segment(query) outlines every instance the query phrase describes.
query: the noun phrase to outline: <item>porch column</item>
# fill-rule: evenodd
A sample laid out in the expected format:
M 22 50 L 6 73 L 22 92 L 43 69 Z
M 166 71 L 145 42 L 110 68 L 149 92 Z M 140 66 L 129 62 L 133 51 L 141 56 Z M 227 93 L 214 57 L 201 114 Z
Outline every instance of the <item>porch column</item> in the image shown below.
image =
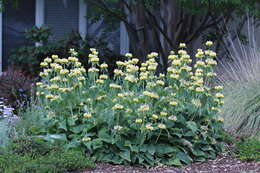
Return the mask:
M 41 27 L 44 23 L 44 1 L 46 0 L 36 0 L 35 16 L 35 24 L 37 27 Z
M 124 54 L 129 52 L 129 40 L 127 32 L 124 24 L 123 23 L 122 21 L 120 24 L 120 54 L 124 55 Z
M 44 25 L 44 1 L 46 0 L 36 0 L 35 15 L 35 26 L 40 27 L 43 25 Z M 35 46 L 39 46 L 42 44 L 40 43 L 35 43 Z
M 87 32 L 87 17 L 86 19 L 87 11 L 87 6 L 86 2 L 85 2 L 81 0 L 79 0 L 79 25 L 78 23 L 79 32 L 82 38 L 85 39 Z

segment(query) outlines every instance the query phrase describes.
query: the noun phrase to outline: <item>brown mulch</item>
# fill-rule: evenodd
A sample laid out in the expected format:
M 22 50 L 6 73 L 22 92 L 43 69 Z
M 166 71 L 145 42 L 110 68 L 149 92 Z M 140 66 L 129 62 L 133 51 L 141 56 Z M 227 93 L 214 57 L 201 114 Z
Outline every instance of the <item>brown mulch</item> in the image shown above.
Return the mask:
M 209 160 L 205 162 L 199 162 L 180 168 L 181 167 L 164 166 L 160 166 L 149 169 L 140 168 L 136 167 L 130 167 L 119 165 L 114 165 L 102 163 L 98 164 L 96 168 L 94 169 L 90 169 L 83 172 L 84 173 L 260 173 L 260 162 L 254 162 L 242 161 L 236 158 L 231 157 L 229 154 L 225 153 L 218 156 L 219 157 L 215 160 Z

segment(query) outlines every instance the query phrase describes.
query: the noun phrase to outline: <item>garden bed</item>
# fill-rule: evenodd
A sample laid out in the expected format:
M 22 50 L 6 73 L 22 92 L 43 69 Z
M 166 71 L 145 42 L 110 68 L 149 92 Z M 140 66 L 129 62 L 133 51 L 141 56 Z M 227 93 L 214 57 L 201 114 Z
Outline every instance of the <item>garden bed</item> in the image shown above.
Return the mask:
M 130 167 L 119 165 L 104 164 L 104 163 L 97 164 L 97 167 L 94 169 L 89 169 L 83 172 L 84 173 L 176 173 L 214 173 L 244 173 L 248 172 L 252 173 L 256 173 L 260 172 L 260 162 L 252 161 L 241 161 L 240 159 L 231 157 L 228 153 L 224 153 L 224 154 L 219 155 L 217 159 L 215 160 L 209 160 L 206 162 L 198 162 L 191 165 L 188 165 L 184 167 L 160 166 L 155 167 L 150 169 L 139 168 L 135 167 Z
M 21 112 L 21 121 L 16 126 L 17 133 L 23 134 L 32 139 L 20 140 L 9 144 L 15 148 L 16 144 L 24 150 L 23 144 L 25 143 L 31 153 L 23 152 L 16 152 L 10 147 L 3 148 L 4 152 L 0 172 L 37 172 L 41 173 L 50 172 L 61 173 L 65 171 L 96 172 L 188 172 L 218 172 L 223 173 L 227 172 L 254 173 L 260 171 L 260 143 L 258 135 L 245 137 L 239 136 L 231 136 L 229 132 L 225 132 L 223 128 L 224 117 L 220 112 L 224 102 L 223 86 L 214 82 L 216 74 L 213 67 L 217 64 L 216 53 L 208 48 L 214 43 L 207 41 L 205 51 L 198 49 L 196 56 L 193 74 L 191 64 L 193 60 L 184 49 L 186 44 L 180 44 L 180 49 L 177 54 L 171 53 L 169 57 L 171 63 L 167 70 L 167 74 L 156 74 L 158 54 L 154 52 L 148 55 L 147 61 L 139 64 L 139 59 L 132 58 L 132 54 L 126 54 L 126 61 L 116 61 L 117 67 L 114 71 L 113 79 L 108 77 L 108 64 L 99 62 L 98 51 L 92 47 L 88 62 L 92 68 L 85 69 L 76 57 L 78 53 L 71 49 L 69 58 L 59 58 L 56 54 L 40 63 L 44 71 L 40 73 L 41 81 L 36 83 L 36 99 L 23 105 L 30 106 Z M 69 157 L 58 156 L 52 152 L 52 145 L 57 145 Z M 38 157 L 34 159 L 35 153 L 34 147 L 39 148 L 35 151 L 41 151 L 47 144 L 48 153 L 38 152 Z M 258 94 L 256 99 L 250 100 L 244 107 L 258 101 Z M 253 104 L 253 112 L 259 108 Z M 15 163 L 22 168 L 12 167 Z M 4 134 L 8 139 L 13 135 Z M 35 136 L 42 138 L 33 139 Z M 5 158 L 10 158 L 7 163 Z M 79 153 L 83 159 L 79 159 Z M 78 160 L 83 164 L 79 165 Z M 213 84 L 208 86 L 208 82 Z M 5 116 L 5 106 L 3 110 Z M 126 165 L 136 165 L 131 167 Z M 62 159 L 58 160 L 54 157 Z

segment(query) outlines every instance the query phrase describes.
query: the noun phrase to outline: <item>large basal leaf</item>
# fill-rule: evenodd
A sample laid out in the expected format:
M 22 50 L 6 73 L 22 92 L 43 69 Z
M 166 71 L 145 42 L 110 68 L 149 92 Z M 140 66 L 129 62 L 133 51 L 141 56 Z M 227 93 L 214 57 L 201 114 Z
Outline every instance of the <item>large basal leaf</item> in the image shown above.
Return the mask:
M 161 155 L 169 153 L 174 153 L 178 152 L 178 149 L 175 147 L 170 145 L 164 144 L 157 144 L 156 146 L 155 144 L 156 152 L 157 153 Z
M 148 152 L 152 155 L 154 155 L 155 151 L 156 153 L 156 149 L 155 145 L 151 144 L 152 145 L 148 145 Z
M 85 125 L 83 124 L 81 125 L 79 125 L 75 127 L 70 128 L 70 132 L 71 130 L 72 132 L 77 134 L 82 132 L 85 127 Z
M 111 143 L 113 138 L 112 138 L 108 132 L 109 131 L 105 128 L 101 129 L 98 133 L 98 136 L 100 140 L 105 141 L 103 142 Z
M 198 128 L 195 122 L 193 121 L 189 121 L 186 123 L 188 128 L 190 129 L 195 133 L 198 129 Z
M 196 156 L 205 156 L 205 153 L 202 151 L 197 149 L 193 149 L 195 150 L 192 150 L 192 153 Z
M 78 147 L 80 143 L 79 144 L 79 140 L 75 139 L 72 140 L 67 144 L 63 147 L 68 148 L 74 148 Z
M 123 151 L 119 153 L 119 156 L 125 160 L 129 161 L 130 163 L 131 161 L 130 151 L 126 150 L 127 151 Z
M 189 164 L 193 161 L 192 160 L 188 155 L 183 152 L 179 152 L 176 154 L 176 158 L 180 160 L 181 162 L 182 160 L 185 164 Z
M 93 139 L 91 142 L 91 146 L 92 146 L 94 150 L 98 149 L 103 147 L 103 142 L 99 139 Z
M 69 117 L 67 121 L 68 121 L 68 125 L 71 126 L 75 126 L 76 124 L 76 119 L 75 119 L 71 117 Z
M 183 165 L 179 159 L 175 158 L 173 158 L 169 159 L 166 163 L 168 164 L 166 165 L 178 166 L 182 166 Z
M 44 139 L 48 141 L 52 141 L 56 140 L 67 141 L 67 139 L 66 134 L 48 134 Z
M 67 127 L 66 120 L 62 120 L 64 121 L 59 122 L 58 128 L 63 130 L 67 131 Z

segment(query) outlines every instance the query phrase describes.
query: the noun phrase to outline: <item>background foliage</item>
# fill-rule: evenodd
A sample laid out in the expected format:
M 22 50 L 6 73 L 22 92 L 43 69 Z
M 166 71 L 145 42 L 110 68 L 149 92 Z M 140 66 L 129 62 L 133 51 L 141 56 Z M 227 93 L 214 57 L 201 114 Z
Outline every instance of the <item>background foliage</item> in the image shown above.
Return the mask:
M 258 22 L 260 14 L 258 9 L 259 1 L 257 0 L 244 1 L 240 0 L 220 0 L 216 1 L 210 0 L 135 0 L 128 1 L 124 0 L 110 0 L 106 1 L 100 0 L 86 0 L 86 2 L 92 5 L 92 10 L 90 10 L 89 18 L 104 18 L 104 19 L 112 22 L 115 20 L 120 21 L 124 23 L 130 40 L 130 51 L 142 60 L 144 60 L 146 54 L 152 51 L 160 52 L 160 64 L 162 70 L 166 70 L 168 64 L 167 55 L 171 50 L 176 50 L 180 42 L 184 42 L 188 44 L 191 50 L 195 46 L 197 40 L 201 38 L 207 40 L 212 40 L 216 42 L 216 51 L 224 50 L 224 52 L 228 51 L 229 44 L 226 44 L 223 40 L 227 34 L 227 30 L 232 30 L 233 35 L 232 38 L 234 39 L 243 37 L 242 29 L 248 16 L 253 18 Z M 117 8 L 119 6 L 122 8 Z
M 260 13 L 258 9 L 259 5 L 259 0 L 219 0 L 217 1 L 211 0 L 133 0 L 129 1 L 125 0 L 85 0 L 89 7 L 92 7 L 88 11 L 87 17 L 95 21 L 100 19 L 110 21 L 105 23 L 112 23 L 107 28 L 111 29 L 114 22 L 123 22 L 126 28 L 130 42 L 130 51 L 137 57 L 143 61 L 149 52 L 155 51 L 160 53 L 160 60 L 158 60 L 161 70 L 166 71 L 168 63 L 167 56 L 171 50 L 177 50 L 179 43 L 184 42 L 188 44 L 190 49 L 195 48 L 197 39 L 212 40 L 217 43 L 215 48 L 217 52 L 228 52 L 229 44 L 226 44 L 223 39 L 226 37 L 228 30 L 232 30 L 234 40 L 238 38 L 245 38 L 243 34 L 242 29 L 248 17 L 255 19 L 254 26 L 259 21 Z M 1 0 L 3 9 L 7 3 L 11 3 L 15 6 L 19 6 L 19 0 L 15 0 L 9 1 L 5 0 Z
M 81 61 L 86 68 L 88 68 L 84 60 L 89 57 L 85 57 L 89 52 L 89 48 L 93 47 L 97 47 L 101 49 L 100 57 L 101 56 L 103 61 L 109 62 L 110 67 L 109 71 L 112 71 L 115 65 L 115 61 L 116 61 L 122 58 L 112 51 L 107 48 L 105 42 L 93 43 L 95 45 L 89 44 L 92 43 L 88 40 L 83 40 L 78 32 L 73 32 L 68 35 L 62 40 L 50 41 L 49 38 L 52 34 L 50 28 L 42 27 L 34 27 L 31 29 L 27 30 L 25 34 L 27 38 L 33 42 L 34 44 L 38 44 L 38 46 L 26 46 L 16 49 L 11 52 L 10 59 L 11 64 L 17 69 L 21 69 L 25 73 L 35 77 L 39 75 L 40 69 L 40 63 L 43 59 L 52 55 L 58 55 L 61 57 L 65 57 L 69 56 L 68 52 L 71 47 L 78 51 L 79 60 Z
M 33 96 L 33 93 L 34 79 L 28 76 L 23 72 L 19 70 L 12 69 L 10 68 L 4 73 L 0 76 L 0 98 L 3 98 L 6 105 L 10 106 L 15 109 L 14 112 L 16 113 L 21 109 L 25 108 L 28 104 Z

